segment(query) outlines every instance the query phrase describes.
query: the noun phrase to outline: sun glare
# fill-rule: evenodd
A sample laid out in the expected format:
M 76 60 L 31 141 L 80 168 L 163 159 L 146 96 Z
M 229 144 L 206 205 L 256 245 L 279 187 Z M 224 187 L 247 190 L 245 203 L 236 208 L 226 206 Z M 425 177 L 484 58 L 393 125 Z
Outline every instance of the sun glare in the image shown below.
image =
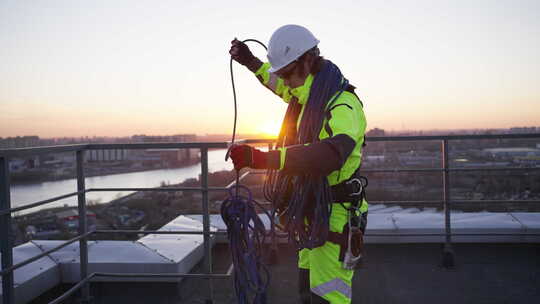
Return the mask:
M 278 120 L 270 120 L 272 121 L 268 121 L 262 124 L 260 128 L 260 132 L 265 133 L 263 134 L 274 136 L 278 136 L 280 130 L 281 124 L 282 123 Z

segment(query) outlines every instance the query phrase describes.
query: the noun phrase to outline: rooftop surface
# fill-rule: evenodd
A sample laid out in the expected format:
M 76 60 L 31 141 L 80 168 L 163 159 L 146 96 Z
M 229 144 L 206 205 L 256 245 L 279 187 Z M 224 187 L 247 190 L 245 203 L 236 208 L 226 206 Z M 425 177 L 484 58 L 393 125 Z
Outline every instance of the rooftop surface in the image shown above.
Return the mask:
M 363 304 L 372 303 L 436 303 L 440 304 L 471 303 L 519 303 L 528 304 L 540 302 L 540 245 L 533 244 L 455 244 L 456 266 L 454 270 L 446 270 L 438 266 L 442 248 L 437 244 L 373 244 L 366 247 L 367 254 L 365 263 L 362 269 L 357 270 L 353 280 L 353 303 Z M 171 304 L 175 303 L 202 304 L 208 298 L 206 281 L 201 279 L 186 279 L 179 284 L 142 282 L 134 283 L 118 283 L 104 282 L 92 283 L 91 292 L 96 304 L 133 303 Z M 298 304 L 297 288 L 296 251 L 288 245 L 280 245 L 278 263 L 270 266 L 271 279 L 268 291 L 268 303 Z M 214 280 L 214 303 L 232 304 L 236 303 L 231 279 Z M 214 247 L 214 272 L 225 273 L 230 265 L 230 260 L 227 245 L 219 244 Z M 46 303 L 54 294 L 67 288 L 61 285 L 31 304 Z M 202 265 L 197 265 L 192 272 L 202 272 Z
M 540 301 L 540 243 L 538 235 L 540 213 L 457 213 L 452 216 L 453 232 L 463 234 L 452 238 L 458 243 L 453 245 L 456 258 L 456 268 L 449 270 L 440 267 L 443 237 L 429 234 L 444 232 L 442 213 L 430 211 L 409 213 L 408 209 L 396 210 L 391 206 L 392 213 L 386 213 L 384 208 L 376 207 L 370 212 L 367 234 L 389 234 L 391 237 L 366 237 L 367 253 L 364 267 L 357 271 L 354 280 L 353 303 L 522 303 L 535 303 Z M 202 235 L 148 235 L 136 241 L 89 241 L 89 272 L 146 273 L 202 273 Z M 103 278 L 91 284 L 91 293 L 96 303 L 203 303 L 209 298 L 207 281 L 199 279 L 170 280 Z M 21 303 L 48 303 L 79 280 L 78 244 L 72 244 L 63 249 L 15 271 L 16 292 Z M 278 262 L 269 266 L 271 277 L 268 293 L 269 303 L 298 303 L 297 287 L 296 251 L 290 245 L 282 243 L 279 247 Z M 231 265 L 230 252 L 220 236 L 213 250 L 213 272 L 219 274 L 225 274 Z M 34 241 L 15 248 L 15 260 L 28 258 L 57 245 L 62 241 Z M 231 279 L 215 279 L 214 284 L 214 303 L 236 303 Z M 179 216 L 159 230 L 201 230 L 200 215 Z M 221 230 L 226 229 L 218 214 L 210 216 L 213 229 Z M 483 236 L 466 235 L 484 232 Z

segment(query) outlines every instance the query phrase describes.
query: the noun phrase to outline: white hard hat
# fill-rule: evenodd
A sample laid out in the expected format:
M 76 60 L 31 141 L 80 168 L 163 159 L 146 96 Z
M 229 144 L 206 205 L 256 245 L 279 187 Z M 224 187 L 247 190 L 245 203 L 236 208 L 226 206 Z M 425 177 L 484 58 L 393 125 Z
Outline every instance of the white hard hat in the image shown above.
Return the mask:
M 307 51 L 318 45 L 319 41 L 309 30 L 302 26 L 289 24 L 291 25 L 285 25 L 277 29 L 271 36 L 268 46 L 268 52 L 267 57 L 271 65 L 269 72 L 274 73 L 300 57 Z

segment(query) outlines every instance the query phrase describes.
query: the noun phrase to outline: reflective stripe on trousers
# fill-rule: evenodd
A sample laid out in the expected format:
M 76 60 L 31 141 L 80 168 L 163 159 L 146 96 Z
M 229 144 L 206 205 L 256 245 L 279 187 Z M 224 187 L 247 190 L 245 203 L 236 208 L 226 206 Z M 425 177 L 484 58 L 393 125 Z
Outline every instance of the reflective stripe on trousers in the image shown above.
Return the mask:
M 349 299 L 351 299 L 352 291 L 351 287 L 344 282 L 344 281 L 339 278 L 335 278 L 335 279 L 311 288 L 311 291 L 316 294 L 322 297 L 323 297 L 327 294 L 334 291 L 337 291 L 344 295 Z

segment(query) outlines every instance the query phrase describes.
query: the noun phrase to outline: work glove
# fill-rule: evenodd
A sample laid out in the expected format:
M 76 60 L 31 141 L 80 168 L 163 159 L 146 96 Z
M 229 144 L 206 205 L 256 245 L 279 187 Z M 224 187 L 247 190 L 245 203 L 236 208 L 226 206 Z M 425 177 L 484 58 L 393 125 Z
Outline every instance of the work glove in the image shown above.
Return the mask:
M 259 150 L 248 145 L 233 145 L 230 149 L 230 156 L 233 162 L 235 169 L 239 170 L 245 167 L 248 167 L 256 169 L 265 169 L 279 166 L 279 154 L 274 154 L 280 151 L 264 152 Z
M 231 55 L 232 59 L 245 66 L 253 72 L 256 72 L 262 63 L 258 58 L 253 55 L 249 48 L 244 42 L 240 41 L 235 38 L 231 43 L 231 47 L 229 51 L 230 55 Z

